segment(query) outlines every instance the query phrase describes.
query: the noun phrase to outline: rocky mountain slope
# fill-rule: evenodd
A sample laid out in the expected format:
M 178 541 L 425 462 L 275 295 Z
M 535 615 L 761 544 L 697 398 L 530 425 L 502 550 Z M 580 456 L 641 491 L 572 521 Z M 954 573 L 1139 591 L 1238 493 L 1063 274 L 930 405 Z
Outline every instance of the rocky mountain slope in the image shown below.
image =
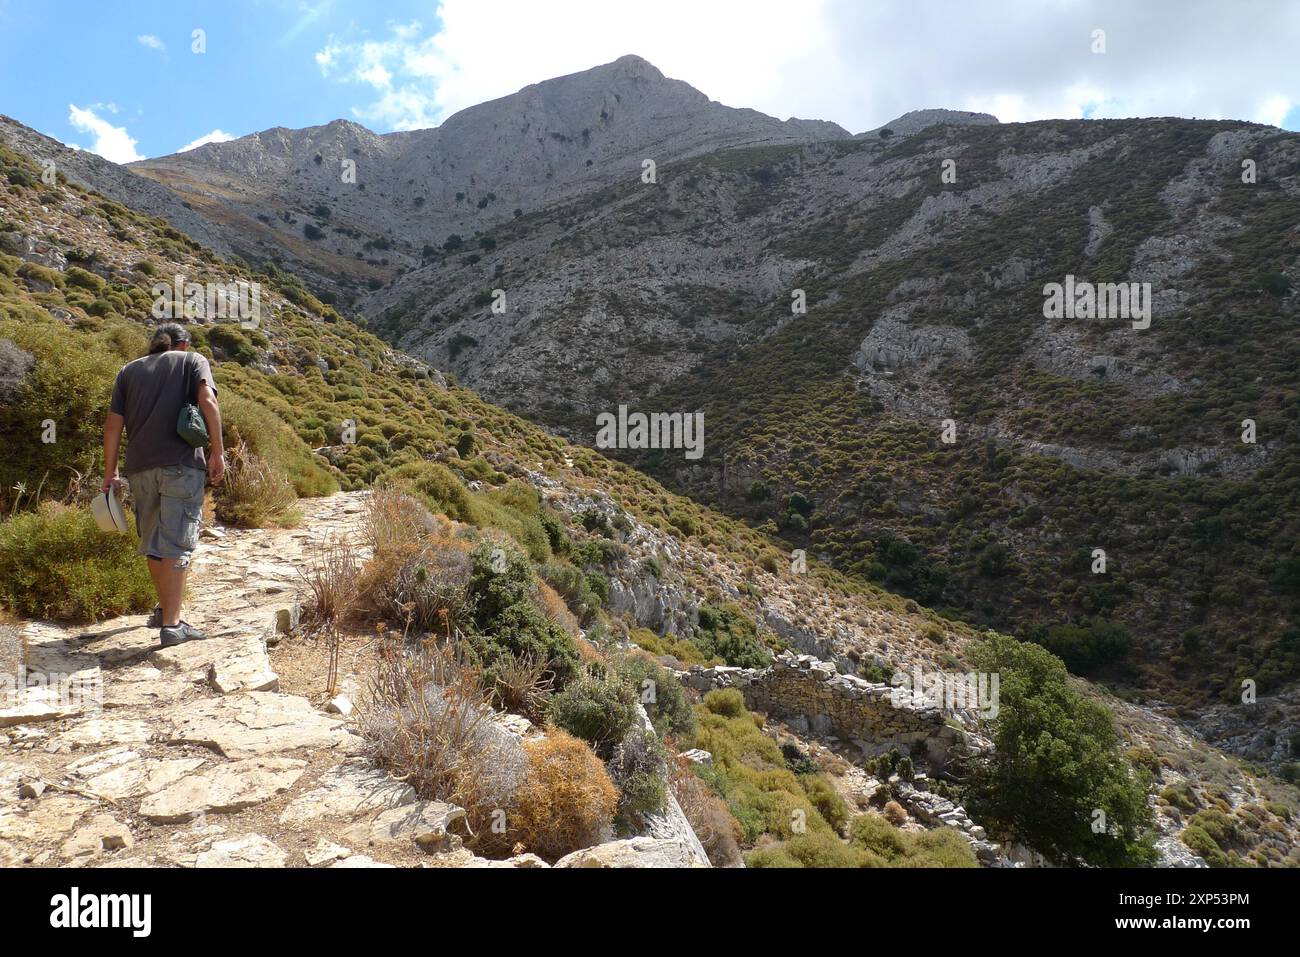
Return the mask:
M 594 184 L 639 177 L 646 158 L 660 164 L 728 147 L 809 142 L 848 136 L 834 123 L 799 120 L 779 121 L 755 111 L 722 106 L 681 81 L 671 80 L 639 56 L 626 56 L 607 65 L 534 84 L 512 95 L 462 110 L 434 129 L 377 135 L 345 119 L 303 130 L 275 129 L 130 166 L 133 171 L 167 186 L 222 230 L 232 249 L 252 262 L 276 256 L 330 295 L 346 301 L 424 260 L 454 233 L 467 241 L 520 214 L 584 192 Z
M 1296 326 L 1300 137 L 1246 124 L 1139 120 L 930 127 L 901 139 L 723 151 L 667 167 L 657 184 L 622 183 L 498 227 L 480 256 L 444 256 L 376 291 L 364 306 L 376 329 L 406 350 L 450 369 L 490 397 L 584 442 L 595 441 L 595 415 L 624 404 L 649 410 L 703 410 L 709 434 L 703 463 L 661 453 L 640 463 L 698 498 L 773 529 L 852 570 L 954 613 L 1041 637 L 1073 656 L 1072 666 L 1185 708 L 1189 716 L 1239 694 L 1242 679 L 1278 695 L 1298 677 L 1295 554 Z M 1089 283 L 1149 283 L 1150 320 L 1044 318 L 1044 287 L 1070 276 Z M 1294 716 L 1254 758 L 1286 763 Z M 1267 173 L 1243 183 L 1244 161 Z M 1093 572 L 1096 548 L 1107 554 L 1106 570 Z

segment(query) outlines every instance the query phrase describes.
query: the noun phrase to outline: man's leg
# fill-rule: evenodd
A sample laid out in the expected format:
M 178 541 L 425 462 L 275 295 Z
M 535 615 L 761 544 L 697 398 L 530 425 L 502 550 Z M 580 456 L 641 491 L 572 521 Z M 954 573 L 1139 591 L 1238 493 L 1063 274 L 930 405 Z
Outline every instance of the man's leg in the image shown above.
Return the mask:
M 188 571 L 188 559 L 156 558 L 151 556 L 148 560 L 150 572 L 162 611 L 162 625 L 169 626 L 179 624 L 183 597 Z

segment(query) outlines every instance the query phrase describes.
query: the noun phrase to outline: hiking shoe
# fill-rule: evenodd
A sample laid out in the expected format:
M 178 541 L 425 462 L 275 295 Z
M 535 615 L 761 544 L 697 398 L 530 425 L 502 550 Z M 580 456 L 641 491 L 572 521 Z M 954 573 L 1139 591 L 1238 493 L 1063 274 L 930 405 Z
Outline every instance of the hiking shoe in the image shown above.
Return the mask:
M 170 647 L 191 640 L 202 640 L 208 637 L 206 633 L 195 628 L 183 620 L 176 626 L 163 626 L 160 631 L 160 643 L 162 647 Z
M 144 627 L 155 628 L 161 628 L 163 625 L 163 619 L 162 610 L 160 605 L 155 605 L 146 622 Z

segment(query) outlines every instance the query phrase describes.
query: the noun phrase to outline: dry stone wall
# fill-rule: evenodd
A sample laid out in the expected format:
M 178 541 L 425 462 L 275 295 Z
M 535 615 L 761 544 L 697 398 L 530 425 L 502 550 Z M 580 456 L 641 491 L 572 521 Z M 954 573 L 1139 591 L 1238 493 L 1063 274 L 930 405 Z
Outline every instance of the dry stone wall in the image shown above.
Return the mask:
M 833 735 L 856 744 L 868 756 L 886 752 L 895 747 L 906 754 L 921 748 L 933 769 L 942 770 L 954 757 L 988 745 L 983 739 L 948 723 L 944 711 L 920 697 L 897 698 L 899 689 L 839 672 L 834 662 L 788 653 L 781 654 L 768 669 L 746 669 L 724 666 L 709 668 L 695 666 L 683 675 L 685 684 L 702 692 L 731 686 L 741 691 L 748 708 L 807 723 L 812 733 Z

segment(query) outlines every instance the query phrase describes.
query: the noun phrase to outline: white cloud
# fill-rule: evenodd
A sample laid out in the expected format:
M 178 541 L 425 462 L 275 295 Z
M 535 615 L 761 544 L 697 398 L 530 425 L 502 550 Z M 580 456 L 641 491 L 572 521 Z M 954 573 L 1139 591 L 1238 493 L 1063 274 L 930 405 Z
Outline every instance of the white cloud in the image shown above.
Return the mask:
M 1007 122 L 1049 118 L 1147 116 L 1225 117 L 1277 123 L 1300 98 L 1300 5 L 1244 0 L 1226 6 L 1217 0 L 1056 0 L 1050 3 L 1009 0 L 877 0 L 869 5 L 858 0 L 655 0 L 439 0 L 436 34 L 415 23 L 393 25 L 385 38 L 334 36 L 315 58 L 324 74 L 374 93 L 353 112 L 383 128 L 406 129 L 436 124 L 458 110 L 553 76 L 576 72 L 633 52 L 727 105 L 752 107 L 782 118 L 793 116 L 834 120 L 854 132 L 875 127 L 908 110 L 935 107 L 988 110 Z M 1107 53 L 1091 53 L 1092 30 L 1106 30 Z
M 128 163 L 146 158 L 135 150 L 137 141 L 128 135 L 124 127 L 115 127 L 96 114 L 94 106 L 83 108 L 69 104 L 69 123 L 77 130 L 94 136 L 94 141 L 88 150 L 116 163 Z
M 175 152 L 182 153 L 210 143 L 218 143 L 227 142 L 236 138 L 232 135 L 227 133 L 219 129 L 215 129 L 209 133 L 202 136 L 185 145 Z
M 165 52 L 167 48 L 165 43 L 158 36 L 151 34 L 142 34 L 137 37 L 137 42 L 144 47 L 161 52 Z

